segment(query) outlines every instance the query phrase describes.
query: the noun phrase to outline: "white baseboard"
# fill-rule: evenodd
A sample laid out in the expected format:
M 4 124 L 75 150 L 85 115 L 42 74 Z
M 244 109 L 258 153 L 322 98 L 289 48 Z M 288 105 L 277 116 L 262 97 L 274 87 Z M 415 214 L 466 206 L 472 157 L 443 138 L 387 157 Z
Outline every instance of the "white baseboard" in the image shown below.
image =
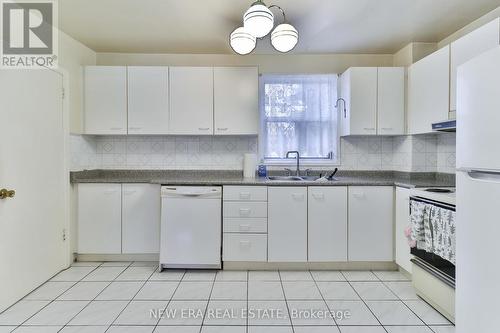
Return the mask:
M 76 254 L 75 257 L 76 261 L 152 261 L 159 262 L 159 254 Z
M 330 262 L 312 263 L 308 262 L 296 263 L 285 262 L 281 263 L 257 262 L 231 262 L 225 261 L 223 264 L 223 270 L 274 270 L 278 269 L 285 270 L 387 270 L 396 271 L 399 267 L 393 262 Z

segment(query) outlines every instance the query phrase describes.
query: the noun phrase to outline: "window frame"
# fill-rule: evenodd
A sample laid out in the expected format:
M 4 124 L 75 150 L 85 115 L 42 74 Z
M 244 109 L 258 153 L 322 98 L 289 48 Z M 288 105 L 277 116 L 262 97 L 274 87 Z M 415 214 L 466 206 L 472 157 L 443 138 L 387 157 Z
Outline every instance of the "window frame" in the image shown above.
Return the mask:
M 259 159 L 265 166 L 279 166 L 283 167 L 294 166 L 296 165 L 296 160 L 295 156 L 290 158 L 265 158 L 264 147 L 264 125 L 265 121 L 263 116 L 264 111 L 262 107 L 262 100 L 261 96 L 264 92 L 264 76 L 280 75 L 284 76 L 289 75 L 289 76 L 326 75 L 333 75 L 337 77 L 337 82 L 336 87 L 337 99 L 340 95 L 339 79 L 340 75 L 336 73 L 305 73 L 261 73 L 259 76 L 259 104 L 259 134 L 258 143 Z M 332 108 L 334 108 L 337 119 L 336 138 L 336 145 L 333 145 L 337 152 L 330 152 L 330 157 L 320 158 L 300 157 L 300 165 L 307 167 L 337 167 L 341 165 L 341 161 L 340 142 L 341 138 L 340 133 L 341 127 L 341 121 L 338 108 L 332 105 Z

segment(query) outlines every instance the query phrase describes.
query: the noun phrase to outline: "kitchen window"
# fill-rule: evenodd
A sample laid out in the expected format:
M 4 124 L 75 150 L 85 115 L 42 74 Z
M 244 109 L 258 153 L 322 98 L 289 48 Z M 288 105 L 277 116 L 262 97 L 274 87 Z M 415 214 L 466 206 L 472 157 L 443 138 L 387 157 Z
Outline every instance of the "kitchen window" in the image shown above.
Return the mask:
M 261 116 L 261 124 L 260 147 L 261 156 L 267 164 L 291 164 L 291 160 L 284 158 L 287 151 L 299 151 L 301 158 L 305 164 L 338 164 L 338 122 L 337 111 L 334 106 L 337 99 L 337 74 L 315 74 L 313 75 L 264 75 L 260 76 L 259 99 L 259 104 Z

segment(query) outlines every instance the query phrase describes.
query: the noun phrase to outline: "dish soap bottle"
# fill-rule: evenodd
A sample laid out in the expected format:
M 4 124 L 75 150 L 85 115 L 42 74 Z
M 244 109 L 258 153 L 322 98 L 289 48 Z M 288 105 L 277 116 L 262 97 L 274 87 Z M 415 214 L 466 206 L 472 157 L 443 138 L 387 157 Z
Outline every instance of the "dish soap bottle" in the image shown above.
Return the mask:
M 267 168 L 265 164 L 264 163 L 263 158 L 262 160 L 261 158 L 260 163 L 258 166 L 258 176 L 261 177 L 266 177 L 267 175 Z

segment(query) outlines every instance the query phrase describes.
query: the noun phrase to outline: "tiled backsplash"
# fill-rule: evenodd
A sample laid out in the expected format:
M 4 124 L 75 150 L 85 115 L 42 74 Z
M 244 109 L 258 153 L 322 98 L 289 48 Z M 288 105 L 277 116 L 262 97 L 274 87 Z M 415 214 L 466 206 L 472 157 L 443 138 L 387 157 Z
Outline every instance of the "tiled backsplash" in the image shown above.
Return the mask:
M 453 133 L 446 133 L 438 136 L 437 149 L 437 171 L 445 173 L 455 173 L 456 167 L 456 135 Z
M 257 153 L 257 136 L 226 136 L 222 137 L 210 136 L 92 136 L 72 136 L 72 151 L 71 162 L 72 170 L 93 169 L 97 168 L 110 169 L 216 169 L 234 170 L 242 169 L 243 153 Z
M 71 135 L 71 170 L 94 169 L 216 169 L 235 170 L 242 169 L 243 153 L 258 153 L 257 136 L 230 136 L 224 137 L 210 136 L 85 136 Z M 341 170 L 384 170 L 455 173 L 455 134 L 440 134 L 436 135 L 402 136 L 394 137 L 349 137 L 341 138 Z

